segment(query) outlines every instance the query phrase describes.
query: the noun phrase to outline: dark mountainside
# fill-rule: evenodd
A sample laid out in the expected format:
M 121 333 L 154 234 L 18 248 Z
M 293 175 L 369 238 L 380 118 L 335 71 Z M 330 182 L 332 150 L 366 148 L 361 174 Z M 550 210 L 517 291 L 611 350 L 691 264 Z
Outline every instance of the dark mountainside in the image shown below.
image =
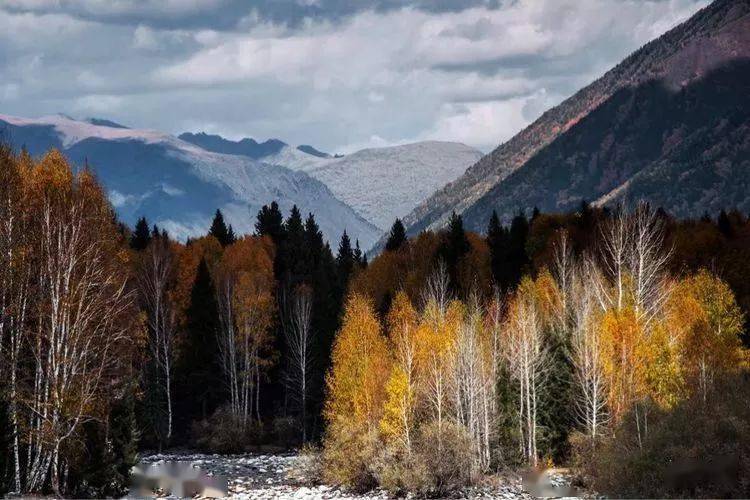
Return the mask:
M 529 212 L 534 206 L 545 212 L 563 212 L 575 209 L 584 200 L 599 203 L 624 202 L 632 206 L 639 199 L 646 199 L 677 217 L 696 217 L 707 211 L 714 214 L 727 207 L 735 207 L 746 213 L 750 208 L 750 58 L 716 70 L 675 92 L 656 81 L 622 89 L 492 189 L 464 212 L 464 219 L 471 230 L 483 231 L 493 210 L 497 210 L 500 220 L 509 221 L 520 208 Z
M 212 135 L 201 132 L 196 134 L 190 133 L 184 133 L 179 135 L 179 139 L 196 145 L 208 151 L 225 154 L 241 155 L 256 159 L 277 153 L 288 144 L 276 139 L 270 139 L 260 143 L 251 138 L 245 138 L 239 141 L 233 141 L 225 139 L 218 135 Z
M 308 145 L 301 145 L 297 147 L 298 150 L 311 155 L 322 158 L 329 158 L 333 157 L 330 154 L 320 151 L 312 146 Z
M 598 80 L 543 115 L 535 122 L 468 169 L 465 175 L 434 194 L 404 219 L 410 235 L 425 229 L 443 227 L 452 211 L 466 212 L 465 222 L 472 228 L 485 228 L 489 208 L 496 204 L 502 210 L 518 211 L 533 197 L 544 207 L 568 206 L 583 197 L 593 201 L 628 180 L 628 173 L 642 172 L 625 198 L 647 193 L 656 202 L 664 200 L 681 215 L 700 213 L 714 204 L 728 206 L 719 197 L 728 196 L 736 203 L 742 202 L 721 189 L 733 182 L 726 174 L 718 185 L 701 184 L 715 177 L 701 171 L 710 163 L 720 163 L 737 174 L 741 167 L 730 160 L 746 151 L 747 89 L 748 74 L 747 65 L 729 63 L 750 57 L 750 0 L 717 0 L 684 23 L 641 48 Z M 520 186 L 538 182 L 540 169 L 549 172 L 556 169 L 543 187 L 543 198 L 523 191 L 519 194 L 498 185 L 517 170 L 513 182 Z M 711 71 L 725 66 L 732 75 L 721 90 L 714 96 L 708 85 L 692 84 L 703 78 L 725 78 Z M 635 123 L 625 123 L 634 117 L 658 121 L 639 123 L 657 137 L 642 144 L 630 133 L 645 137 Z M 668 104 L 677 116 L 661 115 L 659 109 L 645 110 L 646 103 L 627 101 L 637 95 L 647 98 L 648 106 Z M 575 127 L 598 108 L 608 109 L 594 119 L 603 130 L 597 135 L 589 126 Z M 673 181 L 654 182 L 653 176 L 661 173 L 679 177 L 682 168 L 692 169 L 675 189 Z M 713 125 L 695 123 L 684 116 L 693 112 L 709 115 Z M 676 202 L 684 196 L 677 189 L 690 186 L 692 199 L 683 204 Z M 686 157 L 700 152 L 704 168 L 698 168 L 697 162 Z M 569 175 L 582 175 L 583 158 L 587 158 L 585 178 L 568 179 Z M 709 101 L 702 103 L 679 102 L 682 98 L 689 100 L 699 97 Z M 735 109 L 724 100 L 742 96 Z M 584 137 L 556 139 L 579 132 L 586 132 Z M 606 143 L 613 140 L 626 141 L 627 147 Z M 496 200 L 496 196 L 511 194 L 513 199 Z M 556 145 L 544 153 L 539 152 L 554 141 Z M 662 91 L 649 81 L 660 80 Z M 736 147 L 727 146 L 738 138 L 742 139 Z M 528 179 L 524 173 L 531 164 Z M 655 154 L 660 148 L 665 148 L 662 154 Z M 615 123 L 610 135 L 607 129 Z M 620 110 L 617 103 L 627 107 Z

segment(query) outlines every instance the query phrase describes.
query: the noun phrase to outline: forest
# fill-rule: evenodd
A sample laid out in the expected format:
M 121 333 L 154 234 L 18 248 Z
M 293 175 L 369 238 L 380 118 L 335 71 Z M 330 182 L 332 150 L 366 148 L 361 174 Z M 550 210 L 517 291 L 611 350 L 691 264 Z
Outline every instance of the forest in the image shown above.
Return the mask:
M 649 204 L 602 209 L 583 202 L 575 212 L 559 214 L 520 211 L 507 226 L 493 213 L 484 235 L 465 231 L 460 215 L 453 214 L 445 230 L 408 237 L 401 221 L 395 221 L 384 249 L 375 257 L 365 255 L 354 235 L 343 234 L 334 251 L 322 236 L 314 217 L 295 208 L 285 215 L 273 201 L 254 214 L 254 234 L 237 235 L 218 210 L 206 235 L 181 243 L 142 217 L 133 229 L 118 221 L 104 189 L 88 169 L 75 169 L 55 150 L 38 159 L 3 146 L 0 157 L 0 492 L 80 497 L 116 496 L 127 492 L 128 477 L 141 452 L 180 447 L 218 453 L 300 449 L 309 479 L 361 491 L 379 487 L 395 495 L 443 496 L 499 471 L 564 466 L 574 469 L 583 488 L 615 496 L 748 496 L 750 425 L 748 365 L 750 294 L 750 219 L 735 210 L 682 221 Z

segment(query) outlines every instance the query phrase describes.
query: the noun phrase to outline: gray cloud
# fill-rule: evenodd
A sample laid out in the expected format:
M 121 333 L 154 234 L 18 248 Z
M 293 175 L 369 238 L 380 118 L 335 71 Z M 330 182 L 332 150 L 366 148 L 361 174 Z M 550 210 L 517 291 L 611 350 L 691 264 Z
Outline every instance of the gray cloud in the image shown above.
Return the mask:
M 545 110 L 598 76 L 637 47 L 697 11 L 707 0 L 640 1 L 636 0 L 596 0 L 440 1 L 260 0 L 253 2 L 226 0 L 5 0 L 0 8 L 0 112 L 31 117 L 60 111 L 76 116 L 100 116 L 138 127 L 176 132 L 204 130 L 232 137 L 279 138 L 295 144 L 312 144 L 329 151 L 347 151 L 360 147 L 426 139 L 457 140 L 488 150 L 515 133 Z

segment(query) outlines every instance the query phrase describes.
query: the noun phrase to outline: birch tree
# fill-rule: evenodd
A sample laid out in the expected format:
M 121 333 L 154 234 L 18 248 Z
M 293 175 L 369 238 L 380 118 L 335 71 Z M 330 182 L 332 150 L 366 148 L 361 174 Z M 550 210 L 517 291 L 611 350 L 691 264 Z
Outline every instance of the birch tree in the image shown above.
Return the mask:
M 174 337 L 176 328 L 176 313 L 171 294 L 174 270 L 174 264 L 169 240 L 165 237 L 155 237 L 141 256 L 140 268 L 137 272 L 137 280 L 140 299 L 146 314 L 149 332 L 149 351 L 153 366 L 155 391 L 160 401 L 157 407 L 157 435 L 168 443 L 172 436 L 173 417 L 172 394 Z M 161 422 L 162 417 L 166 422 Z
M 285 313 L 288 317 L 283 328 L 289 355 L 287 372 L 286 376 L 288 387 L 299 408 L 302 428 L 302 443 L 307 442 L 307 410 L 310 387 L 310 381 L 314 367 L 313 347 L 315 336 L 311 321 L 312 317 L 312 291 L 307 285 L 301 285 L 295 290 L 292 300 Z

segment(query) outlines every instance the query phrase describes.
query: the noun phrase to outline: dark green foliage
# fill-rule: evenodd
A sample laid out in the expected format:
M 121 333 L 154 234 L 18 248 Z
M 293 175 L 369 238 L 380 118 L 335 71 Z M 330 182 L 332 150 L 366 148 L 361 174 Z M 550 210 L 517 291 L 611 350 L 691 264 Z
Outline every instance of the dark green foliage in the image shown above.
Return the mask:
M 513 218 L 509 230 L 501 225 L 497 212 L 493 211 L 487 230 L 487 242 L 490 250 L 491 260 L 491 269 L 495 283 L 501 290 L 506 291 L 511 289 L 518 285 L 523 274 L 528 271 L 530 262 L 527 252 L 527 241 L 529 233 L 529 223 L 523 213 L 518 214 Z
M 457 295 L 461 295 L 459 272 L 459 265 L 463 257 L 468 253 L 471 248 L 463 226 L 463 221 L 462 217 L 454 212 L 451 216 L 447 229 L 443 236 L 443 240 L 439 251 L 439 255 L 446 265 L 450 281 L 451 288 Z
M 258 236 L 269 236 L 277 246 L 281 243 L 284 234 L 283 217 L 278 205 L 275 201 L 268 205 L 264 205 L 258 213 L 255 225 L 255 231 Z
M 732 228 L 732 224 L 726 211 L 722 209 L 718 217 L 717 224 L 719 231 L 727 237 L 731 237 L 733 232 Z
M 140 217 L 137 222 L 134 231 L 131 236 L 130 243 L 131 248 L 138 251 L 143 250 L 147 247 L 151 240 L 151 235 L 148 223 L 145 217 Z
M 574 374 L 573 367 L 570 361 L 570 348 L 568 340 L 563 332 L 553 331 L 547 334 L 548 356 L 548 374 L 540 396 L 539 423 L 541 428 L 539 448 L 541 456 L 551 458 L 555 464 L 566 463 L 569 456 L 569 448 L 568 439 L 570 431 L 575 428 Z
M 615 438 L 600 442 L 598 448 L 583 465 L 588 478 L 597 491 L 612 497 L 653 498 L 746 498 L 750 496 L 750 404 L 750 380 L 746 373 L 738 377 L 722 383 L 711 393 L 705 402 L 699 394 L 690 398 L 669 411 L 660 411 L 652 407 L 648 414 L 648 429 L 640 446 L 638 442 L 634 415 L 627 415 L 614 434 Z
M 107 422 L 89 421 L 83 424 L 81 454 L 77 463 L 72 466 L 70 476 L 71 492 L 74 497 L 87 497 L 98 498 L 122 496 L 127 492 L 131 469 L 138 461 L 138 443 L 139 437 L 134 406 L 134 388 L 128 387 L 123 396 L 114 402 Z
M 287 220 L 283 221 L 278 205 L 274 202 L 259 211 L 255 226 L 257 234 L 270 237 L 276 245 L 274 268 L 278 283 L 278 296 L 290 297 L 299 285 L 304 284 L 312 288 L 313 298 L 311 322 L 315 340 L 312 347 L 314 363 L 311 376 L 307 410 L 309 434 L 316 438 L 322 431 L 321 411 L 324 399 L 324 377 L 330 363 L 330 353 L 334 336 L 338 326 L 343 294 L 347 284 L 340 282 L 337 265 L 329 246 L 325 241 L 313 214 L 309 214 L 303 223 L 298 207 L 293 207 Z M 289 355 L 280 322 L 275 335 L 275 347 L 281 359 L 270 372 L 268 388 L 261 393 L 266 399 L 262 406 L 270 410 L 269 418 L 300 410 L 290 408 L 290 398 L 286 396 L 285 372 Z
M 501 225 L 498 217 L 496 211 L 493 211 L 487 230 L 487 243 L 490 250 L 491 267 L 494 283 L 502 290 L 507 290 L 509 281 L 506 277 L 509 264 L 508 260 L 509 246 L 509 235 L 507 230 Z
M 186 312 L 187 324 L 184 338 L 181 344 L 180 355 L 176 365 L 176 393 L 175 404 L 177 408 L 175 421 L 176 433 L 184 436 L 188 432 L 191 421 L 211 415 L 222 401 L 224 396 L 219 359 L 217 336 L 219 325 L 217 305 L 211 276 L 205 259 L 201 259 L 191 293 L 190 304 Z
M 227 227 L 221 211 L 217 209 L 209 231 L 209 235 L 214 236 L 222 246 L 226 247 L 235 241 L 235 235 L 231 227 L 232 226 Z
M 364 263 L 364 255 L 361 249 L 359 243 L 359 242 L 358 238 L 355 242 L 354 257 L 355 263 L 358 267 L 362 267 Z
M 509 287 L 515 287 L 519 282 L 524 273 L 528 271 L 528 267 L 530 262 L 526 250 L 526 246 L 529 230 L 529 223 L 523 212 L 519 212 L 512 220 L 509 232 L 508 265 L 508 273 L 506 276 L 506 282 Z
M 354 270 L 355 262 L 355 256 L 352 248 L 350 239 L 346 231 L 344 231 L 340 241 L 336 258 L 339 280 L 342 285 L 348 282 Z
M 394 251 L 399 249 L 403 245 L 407 243 L 406 231 L 401 219 L 397 218 L 394 223 L 390 231 L 388 239 L 385 246 L 385 250 L 390 251 Z

